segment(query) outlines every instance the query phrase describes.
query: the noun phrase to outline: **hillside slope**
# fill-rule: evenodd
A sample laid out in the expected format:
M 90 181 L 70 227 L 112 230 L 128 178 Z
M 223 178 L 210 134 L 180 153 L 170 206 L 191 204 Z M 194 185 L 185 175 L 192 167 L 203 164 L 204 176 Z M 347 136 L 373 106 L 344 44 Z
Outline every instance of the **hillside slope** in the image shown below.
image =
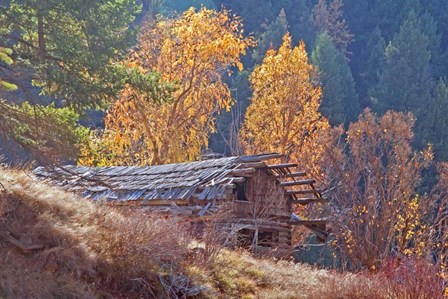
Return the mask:
M 277 262 L 267 259 L 255 259 L 247 253 L 220 249 L 214 251 L 189 249 L 194 242 L 188 234 L 186 225 L 179 220 L 132 213 L 125 215 L 107 206 L 93 203 L 38 181 L 23 171 L 0 168 L 0 298 L 305 298 L 390 298 L 380 286 L 381 280 L 350 274 L 339 274 L 289 262 Z

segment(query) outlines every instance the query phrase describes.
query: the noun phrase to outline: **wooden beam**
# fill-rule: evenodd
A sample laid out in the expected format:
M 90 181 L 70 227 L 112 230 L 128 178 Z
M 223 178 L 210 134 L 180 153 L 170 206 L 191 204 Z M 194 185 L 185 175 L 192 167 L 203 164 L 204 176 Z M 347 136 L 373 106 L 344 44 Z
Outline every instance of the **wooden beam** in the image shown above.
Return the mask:
M 293 204 L 298 204 L 305 205 L 311 203 L 327 203 L 328 201 L 328 199 L 322 198 L 300 198 L 302 199 L 297 199 L 291 200 L 289 201 Z
M 274 176 L 277 178 L 289 178 L 305 176 L 308 174 L 305 172 L 293 172 L 295 173 L 283 174 L 278 174 Z
M 275 153 L 272 153 L 268 154 L 263 154 L 251 156 L 246 156 L 241 158 L 243 163 L 248 162 L 256 162 L 261 161 L 275 159 L 282 158 L 285 156 L 282 154 Z
M 232 177 L 228 178 L 231 179 L 232 183 L 242 183 L 246 181 L 244 177 Z
M 248 174 L 252 174 L 256 172 L 256 169 L 254 168 L 239 168 L 241 169 L 236 169 L 231 171 L 231 174 L 235 176 L 243 176 Z
M 236 187 L 236 185 L 235 184 L 231 184 L 225 183 L 227 184 L 219 184 L 222 186 L 228 189 L 232 189 Z M 204 185 L 200 185 L 196 188 L 199 190 L 203 190 L 207 187 L 211 187 L 210 186 Z
M 286 191 L 286 194 L 291 195 L 295 195 L 312 194 L 318 194 L 324 192 L 324 190 L 317 190 L 309 189 L 307 190 L 290 190 Z
M 327 222 L 327 220 L 323 219 L 311 219 L 309 220 L 293 220 L 288 222 L 289 224 L 296 225 L 325 225 Z
M 189 201 L 187 200 L 142 200 L 141 203 L 142 206 L 162 206 L 166 205 L 167 206 L 171 206 L 171 204 L 175 204 L 180 206 L 189 204 Z
M 281 182 L 280 185 L 285 187 L 288 186 L 303 185 L 314 184 L 316 181 L 313 179 L 309 179 L 307 180 L 291 181 L 285 182 Z
M 287 164 L 283 164 L 267 165 L 268 170 L 269 169 L 284 168 L 294 167 L 297 167 L 298 165 L 294 163 L 285 163 Z
M 263 162 L 250 162 L 248 163 L 242 163 L 242 166 L 244 166 L 244 168 L 262 168 L 266 167 L 266 164 Z

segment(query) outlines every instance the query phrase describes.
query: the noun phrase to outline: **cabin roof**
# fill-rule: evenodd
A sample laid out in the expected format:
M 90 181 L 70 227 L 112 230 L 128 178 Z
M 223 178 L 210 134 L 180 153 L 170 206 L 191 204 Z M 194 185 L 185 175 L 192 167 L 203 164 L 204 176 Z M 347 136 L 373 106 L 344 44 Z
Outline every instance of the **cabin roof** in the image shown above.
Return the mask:
M 38 178 L 48 180 L 70 191 L 74 191 L 94 200 L 102 198 L 119 201 L 140 200 L 188 200 L 194 194 L 199 199 L 206 200 L 215 199 L 225 194 L 227 187 L 233 183 L 237 177 L 234 172 L 238 169 L 244 169 L 248 167 L 253 167 L 256 163 L 258 167 L 268 167 L 261 161 L 282 157 L 277 153 L 254 155 L 229 157 L 192 162 L 169 164 L 153 166 L 121 166 L 99 167 L 71 166 L 63 166 L 51 168 L 39 167 L 32 171 Z

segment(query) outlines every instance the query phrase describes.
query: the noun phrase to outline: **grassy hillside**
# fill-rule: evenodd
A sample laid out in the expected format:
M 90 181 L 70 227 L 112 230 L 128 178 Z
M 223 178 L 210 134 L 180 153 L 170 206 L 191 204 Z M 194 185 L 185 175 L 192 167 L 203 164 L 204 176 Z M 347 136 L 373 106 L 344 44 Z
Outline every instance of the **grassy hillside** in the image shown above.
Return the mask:
M 26 172 L 0 168 L 0 298 L 396 298 L 409 292 L 406 288 L 397 288 L 379 276 L 340 274 L 290 262 L 267 259 L 255 259 L 245 252 L 225 250 L 214 244 L 208 244 L 203 249 L 191 248 L 204 245 L 194 241 L 187 232 L 187 225 L 180 220 L 159 218 L 155 216 L 138 214 L 129 212 L 125 215 L 107 206 L 95 204 L 37 181 Z

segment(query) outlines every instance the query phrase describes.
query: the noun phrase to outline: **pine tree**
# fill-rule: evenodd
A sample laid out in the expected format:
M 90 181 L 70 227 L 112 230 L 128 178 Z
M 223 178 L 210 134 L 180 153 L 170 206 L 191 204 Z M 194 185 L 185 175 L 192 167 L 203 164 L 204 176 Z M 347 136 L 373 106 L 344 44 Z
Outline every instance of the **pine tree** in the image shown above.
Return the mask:
M 432 104 L 428 109 L 428 112 L 425 116 L 425 120 L 431 122 L 431 126 L 427 131 L 427 140 L 433 144 L 435 153 L 435 158 L 440 161 L 446 161 L 448 157 L 448 87 L 445 78 L 441 78 L 435 88 Z
M 379 27 L 377 26 L 370 36 L 366 46 L 366 50 L 369 54 L 362 73 L 361 72 L 362 83 L 361 90 L 361 94 L 366 97 L 370 94 L 373 93 L 378 84 L 380 72 L 385 62 L 385 57 L 386 43 L 381 34 Z M 366 104 L 369 102 L 365 99 Z
M 432 82 L 429 71 L 429 64 L 431 56 L 429 40 L 428 36 L 424 33 L 421 25 L 415 13 L 412 11 L 404 21 L 399 31 L 394 37 L 387 47 L 385 54 L 386 58 L 385 65 L 379 79 L 379 85 L 375 93 L 379 102 L 378 106 L 379 110 L 384 111 L 391 109 L 401 111 L 409 111 L 414 113 L 418 120 L 420 110 L 430 102 L 430 93 L 432 86 Z
M 342 10 L 343 4 L 342 0 L 334 0 L 328 4 L 326 0 L 319 0 L 315 6 L 312 11 L 312 20 L 317 32 L 322 33 L 327 33 L 331 38 L 334 45 L 346 55 L 349 54 L 347 48 L 350 43 L 353 39 L 353 34 L 351 34 L 343 16 L 343 12 Z
M 353 78 L 350 69 L 344 56 L 341 52 L 337 50 L 329 36 L 325 33 L 318 36 L 316 47 L 312 54 L 312 62 L 317 67 L 320 79 L 322 83 L 323 91 L 323 98 L 320 110 L 323 115 L 327 117 L 332 125 L 337 125 L 343 123 L 347 124 L 350 121 L 356 119 L 357 115 L 360 111 L 358 97 L 355 90 Z
M 255 64 L 260 64 L 263 59 L 265 54 L 267 50 L 272 48 L 277 49 L 281 45 L 283 37 L 288 30 L 288 23 L 286 19 L 286 15 L 284 9 L 282 9 L 279 14 L 277 18 L 267 26 L 266 30 L 259 36 L 257 44 L 258 44 L 257 48 L 253 50 L 252 57 Z
M 446 58 L 446 54 L 444 55 L 441 50 L 441 46 L 442 34 L 438 32 L 438 25 L 433 16 L 428 12 L 426 12 L 420 17 L 423 31 L 429 38 L 429 48 L 431 52 L 431 57 L 430 61 L 431 71 L 433 77 L 437 78 L 441 76 L 447 72 L 447 68 L 445 60 Z
M 274 5 L 283 8 L 287 12 L 286 17 L 290 28 L 289 29 L 293 41 L 303 40 L 306 45 L 312 45 L 315 39 L 316 35 L 312 21 L 310 17 L 312 12 L 312 9 L 314 5 L 314 0 L 284 0 L 280 1 L 276 1 Z

